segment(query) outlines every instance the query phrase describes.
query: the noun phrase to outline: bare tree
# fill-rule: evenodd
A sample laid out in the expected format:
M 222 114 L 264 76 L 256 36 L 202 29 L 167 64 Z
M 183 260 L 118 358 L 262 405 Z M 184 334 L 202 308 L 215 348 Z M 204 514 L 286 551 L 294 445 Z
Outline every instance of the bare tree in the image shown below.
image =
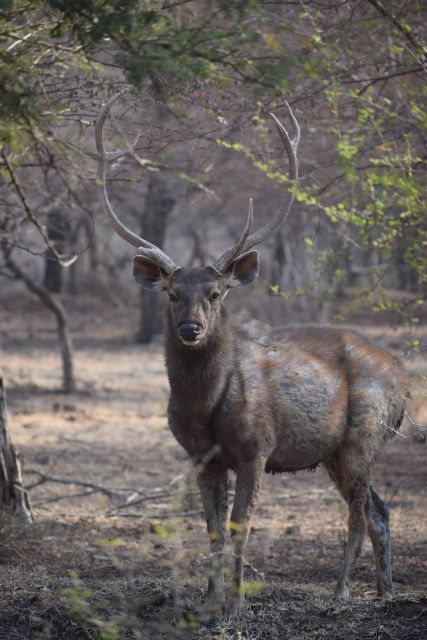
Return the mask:
M 31 277 L 15 260 L 12 256 L 13 248 L 9 245 L 3 244 L 2 249 L 5 264 L 7 268 L 16 278 L 22 282 L 30 292 L 37 296 L 42 303 L 53 313 L 56 321 L 59 342 L 61 351 L 63 382 L 63 391 L 70 392 L 74 391 L 76 386 L 74 370 L 73 345 L 72 338 L 68 325 L 66 312 L 62 304 L 57 297 L 46 288 L 34 281 Z

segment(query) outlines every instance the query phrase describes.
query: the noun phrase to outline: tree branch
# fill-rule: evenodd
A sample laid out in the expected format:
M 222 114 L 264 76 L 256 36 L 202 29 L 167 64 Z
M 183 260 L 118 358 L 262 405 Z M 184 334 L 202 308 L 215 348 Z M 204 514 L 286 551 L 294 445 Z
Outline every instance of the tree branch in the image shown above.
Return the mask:
M 51 242 L 43 227 L 32 210 L 11 164 L 6 154 L 2 152 L 2 156 L 5 167 L 15 188 L 17 194 L 29 219 L 39 232 L 47 246 L 58 261 L 63 267 L 67 267 L 73 264 L 77 259 L 77 255 L 72 256 L 71 258 L 65 259 L 59 254 Z
M 392 23 L 402 34 L 415 48 L 419 53 L 420 51 L 422 55 L 423 68 L 427 54 L 427 48 L 415 39 L 409 26 L 399 21 L 399 20 L 392 10 L 386 8 L 380 0 L 367 0 L 381 15 Z

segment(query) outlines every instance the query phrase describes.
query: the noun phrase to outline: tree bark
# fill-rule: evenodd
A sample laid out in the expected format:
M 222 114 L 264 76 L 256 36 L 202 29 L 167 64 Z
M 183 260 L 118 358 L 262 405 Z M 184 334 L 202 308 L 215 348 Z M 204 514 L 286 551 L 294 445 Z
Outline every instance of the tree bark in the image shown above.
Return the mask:
M 34 282 L 18 265 L 12 258 L 9 251 L 5 256 L 7 266 L 26 286 L 29 290 L 37 296 L 42 302 L 55 316 L 61 352 L 63 376 L 63 390 L 66 392 L 71 392 L 75 390 L 75 382 L 73 356 L 73 348 L 72 337 L 68 327 L 65 309 L 59 300 L 52 295 L 46 288 Z
M 89 271 L 91 279 L 95 278 L 98 271 L 99 261 L 98 251 L 93 224 L 87 216 L 83 215 L 78 222 L 74 231 L 70 236 L 71 241 L 75 251 L 81 253 L 80 247 L 84 247 L 85 255 L 89 258 Z M 69 276 L 67 286 L 67 291 L 76 296 L 80 291 L 81 287 L 80 282 L 82 278 L 82 260 L 78 260 L 69 267 Z
M 175 204 L 175 200 L 168 188 L 166 180 L 157 173 L 151 174 L 146 200 L 141 233 L 142 237 L 160 248 L 164 246 L 168 218 Z M 163 316 L 164 302 L 158 294 L 141 290 L 141 313 L 140 326 L 136 341 L 146 344 L 150 342 L 154 336 L 162 331 L 164 321 Z
M 274 243 L 270 272 L 270 285 L 274 287 L 275 286 L 280 286 L 282 282 L 282 279 L 285 268 L 286 262 L 286 257 L 284 247 L 284 242 L 283 237 L 282 230 L 276 231 L 276 237 Z
M 47 228 L 48 237 L 57 251 L 62 254 L 69 235 L 69 226 L 67 220 L 65 220 L 63 214 L 58 208 L 48 213 Z M 45 288 L 52 293 L 57 293 L 61 292 L 63 284 L 63 268 L 49 247 L 46 251 L 45 270 L 43 283 Z
M 22 471 L 20 457 L 18 452 L 15 447 L 11 444 L 7 420 L 6 397 L 3 379 L 0 375 L 0 486 L 1 490 L 0 499 L 2 507 L 12 508 L 18 517 L 26 522 L 33 522 L 33 517 L 28 496 L 22 484 Z

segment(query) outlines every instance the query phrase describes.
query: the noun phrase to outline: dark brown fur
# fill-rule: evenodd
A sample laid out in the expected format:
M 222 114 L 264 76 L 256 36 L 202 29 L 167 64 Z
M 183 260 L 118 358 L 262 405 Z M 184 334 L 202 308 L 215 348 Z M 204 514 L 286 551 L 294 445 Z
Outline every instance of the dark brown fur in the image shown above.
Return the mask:
M 172 298 L 168 312 L 166 347 L 166 363 L 170 385 L 169 422 L 173 434 L 199 467 L 199 481 L 211 543 L 211 565 L 208 590 L 208 608 L 216 611 L 225 604 L 223 558 L 227 511 L 227 470 L 236 471 L 236 493 L 230 521 L 235 548 L 235 564 L 227 606 L 234 607 L 242 598 L 243 557 L 252 516 L 264 472 L 292 472 L 324 465 L 349 507 L 349 533 L 343 568 L 335 593 L 338 598 L 348 598 L 350 570 L 359 551 L 366 528 L 371 538 L 376 559 L 378 594 L 391 597 L 392 587 L 388 520 L 387 509 L 370 484 L 372 469 L 385 442 L 401 424 L 404 407 L 404 375 L 397 360 L 365 339 L 347 330 L 310 328 L 281 329 L 255 340 L 230 323 L 223 301 L 229 288 L 254 281 L 258 268 L 256 251 L 235 260 L 224 277 L 211 269 L 179 269 L 170 277 L 152 273 L 144 258 L 139 259 L 135 277 L 144 285 L 150 277 L 150 288 L 163 288 Z M 201 326 L 201 339 L 191 344 L 180 339 L 179 328 L 183 323 L 192 321 Z

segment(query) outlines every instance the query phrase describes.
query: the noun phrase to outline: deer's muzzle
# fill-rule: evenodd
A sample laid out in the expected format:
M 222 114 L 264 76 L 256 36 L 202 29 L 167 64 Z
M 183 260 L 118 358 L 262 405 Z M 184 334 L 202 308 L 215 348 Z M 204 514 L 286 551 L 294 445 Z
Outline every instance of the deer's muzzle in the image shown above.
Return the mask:
M 182 341 L 187 344 L 195 343 L 199 341 L 202 329 L 200 325 L 196 323 L 193 322 L 189 323 L 183 323 L 179 326 L 178 330 L 178 334 Z

